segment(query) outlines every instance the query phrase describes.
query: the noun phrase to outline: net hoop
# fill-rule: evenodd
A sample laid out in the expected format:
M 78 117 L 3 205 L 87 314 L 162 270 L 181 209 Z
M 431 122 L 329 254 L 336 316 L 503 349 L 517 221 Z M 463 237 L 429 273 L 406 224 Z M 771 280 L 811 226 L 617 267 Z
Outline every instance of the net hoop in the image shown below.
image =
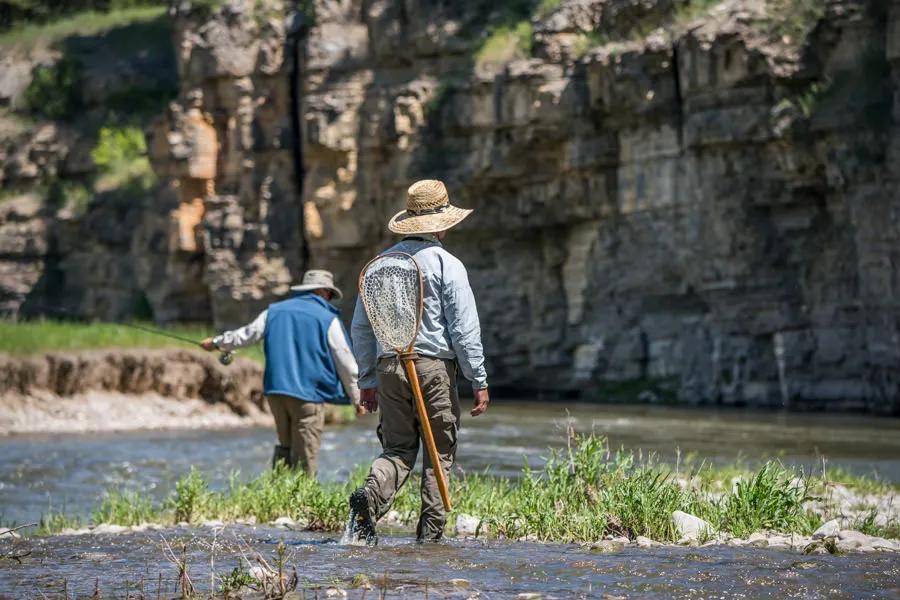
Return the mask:
M 378 341 L 384 347 L 389 348 L 399 355 L 412 353 L 420 328 L 423 310 L 424 284 L 420 267 L 412 255 L 402 252 L 389 252 L 375 257 L 366 264 L 361 271 L 358 280 L 358 287 L 359 297 Z M 416 295 L 414 311 L 415 320 L 409 343 L 399 348 L 396 344 L 385 344 L 379 335 L 379 331 L 383 324 L 377 322 L 378 311 L 371 304 L 367 293 L 367 276 L 373 275 L 379 263 L 402 260 L 407 266 L 409 271 L 415 273 L 415 290 Z

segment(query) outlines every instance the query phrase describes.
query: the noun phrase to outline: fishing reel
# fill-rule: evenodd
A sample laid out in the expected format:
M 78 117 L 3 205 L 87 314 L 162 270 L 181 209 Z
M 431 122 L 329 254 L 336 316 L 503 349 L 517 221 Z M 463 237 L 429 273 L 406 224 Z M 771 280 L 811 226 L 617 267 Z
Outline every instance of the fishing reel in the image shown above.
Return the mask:
M 234 360 L 234 353 L 231 351 L 221 351 L 218 358 L 219 363 L 223 365 L 223 366 L 227 366 L 231 364 Z

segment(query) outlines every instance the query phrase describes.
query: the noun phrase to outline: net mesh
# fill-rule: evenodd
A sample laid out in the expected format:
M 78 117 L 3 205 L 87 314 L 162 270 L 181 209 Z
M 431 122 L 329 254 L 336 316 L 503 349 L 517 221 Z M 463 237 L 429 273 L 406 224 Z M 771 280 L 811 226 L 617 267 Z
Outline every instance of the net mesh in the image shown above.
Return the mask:
M 360 279 L 360 295 L 374 333 L 382 347 L 400 352 L 406 350 L 416 338 L 421 303 L 420 274 L 417 264 L 411 256 L 403 254 L 387 254 L 375 259 L 367 266 Z

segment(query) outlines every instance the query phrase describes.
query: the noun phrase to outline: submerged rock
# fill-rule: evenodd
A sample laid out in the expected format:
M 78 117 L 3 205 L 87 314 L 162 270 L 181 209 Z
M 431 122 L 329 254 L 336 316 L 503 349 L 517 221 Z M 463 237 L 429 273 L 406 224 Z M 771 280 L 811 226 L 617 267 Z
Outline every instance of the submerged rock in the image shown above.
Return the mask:
M 624 543 L 618 540 L 601 540 L 590 545 L 590 551 L 596 553 L 602 553 L 604 554 L 621 552 L 624 548 L 627 541 Z

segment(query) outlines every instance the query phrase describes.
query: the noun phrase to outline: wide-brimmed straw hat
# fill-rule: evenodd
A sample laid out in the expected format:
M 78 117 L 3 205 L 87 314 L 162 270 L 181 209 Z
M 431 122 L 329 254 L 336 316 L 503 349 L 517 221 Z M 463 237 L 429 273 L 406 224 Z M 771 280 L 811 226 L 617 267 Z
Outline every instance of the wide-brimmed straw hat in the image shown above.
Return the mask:
M 420 180 L 409 186 L 407 194 L 407 209 L 396 214 L 390 221 L 388 227 L 390 231 L 400 234 L 433 233 L 444 231 L 456 225 L 474 211 L 450 205 L 447 189 L 442 181 L 436 180 Z
M 324 270 L 310 270 L 305 272 L 302 281 L 300 285 L 291 286 L 291 291 L 298 292 L 304 292 L 319 289 L 327 289 L 332 291 L 335 295 L 337 299 L 341 299 L 343 295 L 340 289 L 335 286 L 333 275 L 330 271 Z

